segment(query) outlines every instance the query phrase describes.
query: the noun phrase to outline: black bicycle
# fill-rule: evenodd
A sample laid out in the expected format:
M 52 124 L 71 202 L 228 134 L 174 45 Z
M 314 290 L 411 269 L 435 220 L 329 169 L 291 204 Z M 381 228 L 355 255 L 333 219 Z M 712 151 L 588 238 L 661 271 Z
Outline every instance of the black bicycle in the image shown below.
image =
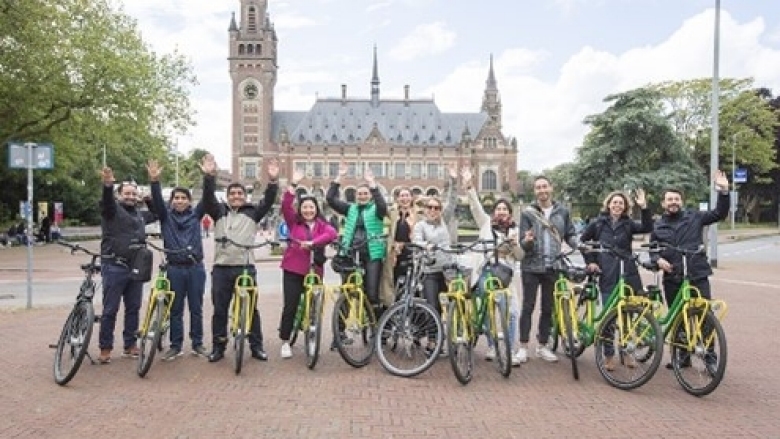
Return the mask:
M 79 265 L 84 274 L 84 278 L 82 282 L 74 305 L 64 324 L 57 344 L 49 346 L 55 349 L 53 372 L 55 382 L 60 385 L 65 385 L 76 375 L 86 355 L 92 364 L 96 363 L 89 354 L 88 349 L 94 325 L 99 319 L 95 314 L 93 300 L 98 284 L 94 277 L 101 271 L 99 259 L 104 258 L 114 258 L 114 255 L 101 255 L 78 245 L 63 241 L 58 241 L 59 244 L 69 248 L 72 254 L 83 252 L 91 257 L 90 262 Z

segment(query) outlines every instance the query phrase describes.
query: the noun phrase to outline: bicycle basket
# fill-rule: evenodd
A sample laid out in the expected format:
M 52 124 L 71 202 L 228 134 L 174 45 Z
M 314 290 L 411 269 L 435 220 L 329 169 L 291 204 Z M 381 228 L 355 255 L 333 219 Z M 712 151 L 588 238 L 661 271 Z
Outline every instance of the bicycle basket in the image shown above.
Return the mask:
M 443 274 L 446 282 L 448 283 L 458 278 L 459 273 L 461 273 L 467 285 L 470 284 L 470 277 L 472 273 L 472 269 L 468 267 L 460 265 L 455 264 L 451 264 L 443 267 Z
M 344 255 L 335 255 L 331 260 L 331 266 L 334 271 L 342 274 L 351 272 L 355 270 L 355 264 L 354 260 L 350 256 Z
M 568 267 L 566 270 L 566 278 L 570 281 L 576 283 L 580 283 L 584 282 L 587 276 L 587 272 L 584 268 L 576 267 Z

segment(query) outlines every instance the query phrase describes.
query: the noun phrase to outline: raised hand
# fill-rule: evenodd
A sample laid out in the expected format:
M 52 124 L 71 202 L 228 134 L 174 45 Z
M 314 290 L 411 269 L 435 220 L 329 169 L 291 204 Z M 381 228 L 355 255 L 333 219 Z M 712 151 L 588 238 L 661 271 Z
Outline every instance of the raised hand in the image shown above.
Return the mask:
M 349 168 L 346 162 L 341 162 L 339 168 L 339 172 L 338 176 L 342 178 L 346 176 L 348 174 Z
M 365 179 L 368 183 L 370 187 L 374 187 L 375 183 L 375 178 L 373 173 L 369 166 L 364 169 L 364 177 Z
M 728 179 L 726 175 L 723 171 L 719 170 L 716 172 L 713 180 L 716 190 L 724 192 L 729 190 L 729 183 Z
M 207 175 L 216 175 L 217 171 L 217 165 L 213 155 L 211 154 L 206 154 L 202 159 L 200 167 L 203 173 Z
M 640 188 L 635 191 L 635 199 L 636 203 L 641 209 L 645 209 L 647 206 L 647 204 L 644 190 Z
M 158 162 L 154 159 L 150 159 L 147 163 L 146 167 L 147 167 L 148 174 L 150 181 L 155 182 L 159 181 L 159 178 L 161 174 L 163 167 L 159 166 Z
M 450 178 L 455 179 L 457 179 L 458 175 L 457 169 L 457 165 L 454 161 L 448 165 L 448 170 Z
M 293 185 L 297 185 L 305 176 L 303 170 L 299 169 L 295 169 L 293 172 L 292 179 L 291 177 L 291 182 Z
M 280 168 L 277 160 L 275 159 L 271 159 L 268 164 L 267 166 L 267 170 L 268 174 L 270 180 L 273 181 L 277 180 L 279 174 Z
M 470 184 L 473 176 L 470 167 L 464 166 L 461 170 L 461 176 L 463 180 L 464 184 L 466 184 L 466 185 Z
M 113 184 L 115 180 L 114 176 L 113 171 L 110 167 L 104 167 L 101 172 L 101 174 L 102 180 L 105 185 L 113 185 Z

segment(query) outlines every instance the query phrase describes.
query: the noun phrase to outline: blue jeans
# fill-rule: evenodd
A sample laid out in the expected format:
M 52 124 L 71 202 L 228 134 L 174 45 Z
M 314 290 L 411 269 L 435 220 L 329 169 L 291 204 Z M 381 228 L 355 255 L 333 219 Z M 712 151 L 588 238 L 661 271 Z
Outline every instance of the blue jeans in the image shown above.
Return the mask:
M 139 311 L 141 306 L 143 282 L 130 280 L 128 268 L 113 264 L 106 263 L 101 266 L 103 285 L 103 308 L 100 322 L 99 339 L 99 349 L 113 349 L 116 318 L 121 300 L 123 300 L 125 309 L 123 337 L 123 346 L 125 350 L 135 345 L 139 321 Z
M 203 301 L 205 290 L 206 273 L 203 264 L 184 266 L 169 265 L 167 274 L 171 285 L 171 289 L 176 293 L 171 310 L 170 331 L 171 348 L 182 350 L 184 335 L 184 325 L 183 318 L 185 298 L 188 305 L 190 314 L 190 331 L 189 335 L 193 349 L 203 345 Z

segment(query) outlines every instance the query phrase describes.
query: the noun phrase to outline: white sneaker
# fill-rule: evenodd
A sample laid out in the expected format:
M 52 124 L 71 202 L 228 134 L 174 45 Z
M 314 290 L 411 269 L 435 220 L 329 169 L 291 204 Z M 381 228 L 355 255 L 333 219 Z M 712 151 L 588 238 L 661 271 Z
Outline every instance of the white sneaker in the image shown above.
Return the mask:
M 558 357 L 546 346 L 537 346 L 536 351 L 536 356 L 548 362 L 558 362 Z
M 518 366 L 523 363 L 526 363 L 528 360 L 528 355 L 527 348 L 525 348 L 521 347 L 512 358 L 512 365 L 514 366 Z
M 281 357 L 285 359 L 290 358 L 291 358 L 293 354 L 292 353 L 291 347 L 289 343 L 283 343 L 283 344 L 281 348 Z
M 491 347 L 493 346 L 489 347 L 486 353 L 485 358 L 486 361 L 493 361 L 496 357 L 496 352 L 495 347 Z

